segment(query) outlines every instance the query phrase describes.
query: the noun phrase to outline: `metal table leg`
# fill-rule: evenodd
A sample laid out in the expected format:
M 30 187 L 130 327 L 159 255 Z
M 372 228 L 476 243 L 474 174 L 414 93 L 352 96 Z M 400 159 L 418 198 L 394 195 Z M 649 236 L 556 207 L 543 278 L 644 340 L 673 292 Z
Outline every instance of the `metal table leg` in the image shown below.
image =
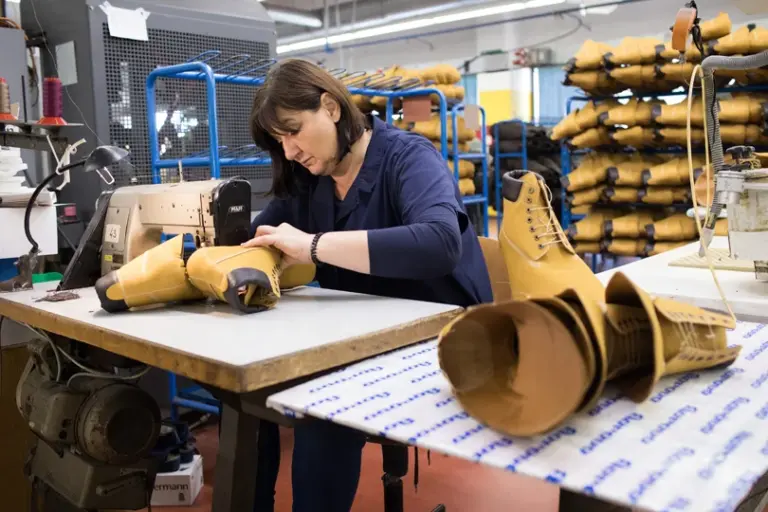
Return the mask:
M 213 495 L 212 512 L 249 512 L 254 510 L 255 496 L 255 481 L 258 456 L 258 438 L 260 421 L 258 417 L 245 413 L 240 406 L 239 398 L 234 397 L 222 401 L 221 407 L 222 413 L 219 446 L 216 464 L 216 478 Z

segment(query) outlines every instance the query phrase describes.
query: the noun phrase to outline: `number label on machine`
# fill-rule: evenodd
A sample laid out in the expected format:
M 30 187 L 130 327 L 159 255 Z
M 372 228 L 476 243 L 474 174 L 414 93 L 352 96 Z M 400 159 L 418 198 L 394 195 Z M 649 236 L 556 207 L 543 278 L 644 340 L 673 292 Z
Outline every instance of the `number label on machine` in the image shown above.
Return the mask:
M 115 224 L 107 224 L 105 227 L 105 234 L 104 239 L 106 242 L 118 244 L 120 241 L 120 226 Z

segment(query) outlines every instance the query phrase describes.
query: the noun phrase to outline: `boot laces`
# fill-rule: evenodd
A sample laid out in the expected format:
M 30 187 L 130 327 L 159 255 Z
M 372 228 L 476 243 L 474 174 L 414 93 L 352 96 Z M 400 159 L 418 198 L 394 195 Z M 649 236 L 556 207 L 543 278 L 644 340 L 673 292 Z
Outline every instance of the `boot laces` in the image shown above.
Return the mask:
M 534 239 L 539 243 L 539 247 L 543 248 L 550 245 L 561 243 L 560 233 L 557 228 L 557 221 L 552 208 L 551 203 L 553 195 L 550 189 L 543 179 L 539 179 L 539 184 L 544 194 L 544 206 L 532 207 L 527 208 L 529 213 L 538 212 L 542 212 L 546 215 L 539 214 L 535 216 L 535 222 L 530 229 L 534 232 L 538 232 L 542 227 L 546 230 L 535 234 Z
M 653 343 L 648 342 L 652 332 L 650 324 L 638 316 L 633 316 L 625 314 L 616 322 L 618 329 L 610 328 L 606 331 L 606 345 L 608 368 L 608 378 L 611 379 L 630 372 L 635 369 L 647 367 L 653 364 Z

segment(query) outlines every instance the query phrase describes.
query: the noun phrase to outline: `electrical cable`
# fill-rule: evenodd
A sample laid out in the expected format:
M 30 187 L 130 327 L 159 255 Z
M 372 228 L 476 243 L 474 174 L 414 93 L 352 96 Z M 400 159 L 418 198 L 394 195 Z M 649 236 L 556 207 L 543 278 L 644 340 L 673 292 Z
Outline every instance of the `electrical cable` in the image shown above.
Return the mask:
M 692 152 L 691 115 L 693 104 L 693 92 L 696 75 L 700 72 L 702 93 L 704 97 L 706 86 L 700 64 L 696 65 L 693 70 L 688 88 L 686 130 L 689 179 L 691 190 L 695 223 L 700 241 L 702 238 L 703 228 L 698 209 L 698 202 L 696 196 L 694 169 Z M 704 257 L 722 301 L 732 319 L 736 322 L 736 317 L 727 298 L 716 274 L 709 247 L 705 244 L 700 244 L 704 251 Z M 709 151 L 709 144 L 707 132 L 706 105 L 702 101 L 702 108 L 704 115 L 704 125 L 703 129 L 705 145 L 705 172 L 704 176 L 706 184 L 706 205 L 707 212 L 705 220 L 710 213 L 709 208 L 711 197 L 710 184 L 706 173 L 711 172 L 714 178 L 714 170 L 710 168 Z

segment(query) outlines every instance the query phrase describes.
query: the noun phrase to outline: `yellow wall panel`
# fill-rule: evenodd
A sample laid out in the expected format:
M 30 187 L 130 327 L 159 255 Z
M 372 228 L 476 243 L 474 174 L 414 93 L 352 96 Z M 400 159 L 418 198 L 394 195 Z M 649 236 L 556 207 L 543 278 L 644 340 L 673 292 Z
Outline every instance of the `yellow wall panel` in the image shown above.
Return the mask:
M 485 109 L 486 115 L 486 122 L 488 126 L 500 121 L 508 119 L 512 116 L 513 106 L 515 104 L 513 96 L 513 91 L 507 89 L 505 90 L 493 90 L 479 91 L 479 103 Z

